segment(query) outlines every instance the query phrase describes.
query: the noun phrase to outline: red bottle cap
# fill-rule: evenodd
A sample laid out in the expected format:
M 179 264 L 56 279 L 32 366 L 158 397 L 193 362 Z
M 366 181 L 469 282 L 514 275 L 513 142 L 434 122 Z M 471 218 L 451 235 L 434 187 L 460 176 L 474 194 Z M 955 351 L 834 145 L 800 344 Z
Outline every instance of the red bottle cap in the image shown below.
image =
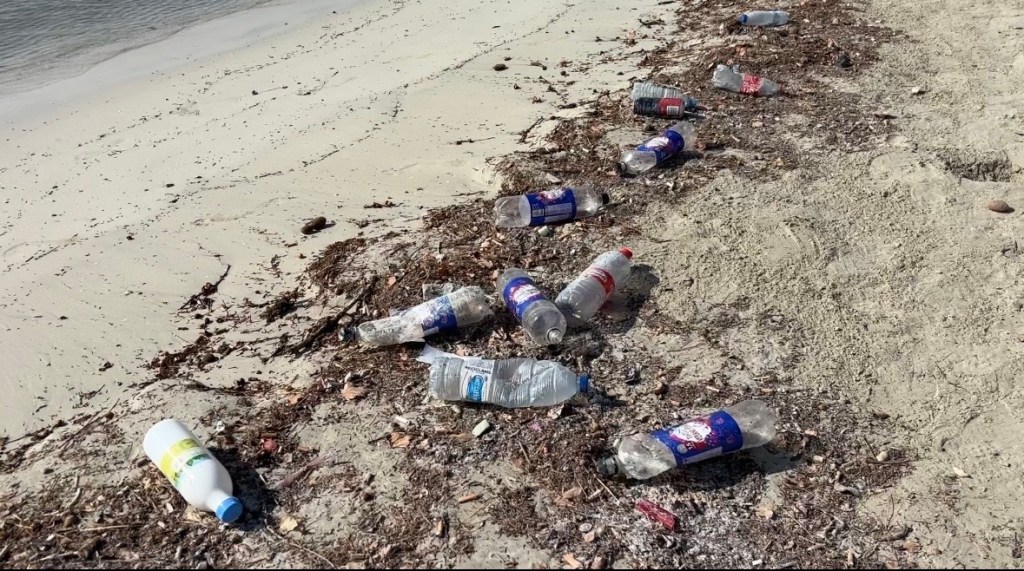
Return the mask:
M 626 258 L 631 260 L 633 256 L 633 254 L 632 250 L 626 247 L 621 247 L 619 250 L 620 253 L 626 257 Z

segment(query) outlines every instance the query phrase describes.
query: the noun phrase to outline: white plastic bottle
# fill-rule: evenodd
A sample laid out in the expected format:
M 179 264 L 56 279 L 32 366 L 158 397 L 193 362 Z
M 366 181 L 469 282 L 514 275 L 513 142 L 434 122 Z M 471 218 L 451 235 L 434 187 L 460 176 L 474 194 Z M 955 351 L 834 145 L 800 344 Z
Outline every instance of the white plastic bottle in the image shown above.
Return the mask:
M 712 82 L 715 87 L 737 93 L 759 96 L 770 96 L 780 94 L 783 89 L 780 84 L 754 75 L 741 73 L 737 66 L 730 67 L 719 64 L 713 74 Z
M 609 201 L 608 195 L 598 191 L 589 185 L 579 187 L 565 187 L 560 189 L 537 193 L 499 198 L 494 204 L 495 226 L 501 228 L 536 226 L 595 216 Z
M 553 406 L 571 399 L 579 393 L 587 393 L 589 389 L 589 376 L 576 376 L 571 370 L 555 362 L 523 358 L 499 360 L 465 359 L 454 357 L 437 357 L 432 364 L 430 371 L 430 395 L 443 400 L 488 403 L 508 408 Z
M 231 523 L 239 518 L 243 510 L 243 504 L 232 495 L 232 481 L 226 469 L 209 451 L 202 446 L 190 430 L 177 420 L 166 419 L 153 426 L 145 435 L 143 446 L 147 455 L 159 468 L 189 504 L 198 509 L 215 513 L 222 522 Z
M 773 11 L 750 11 L 740 15 L 738 19 L 740 24 L 748 26 L 763 26 L 768 27 L 785 25 L 789 20 L 789 13 L 779 10 Z
M 509 268 L 499 278 L 498 287 L 506 306 L 517 318 L 532 341 L 540 345 L 551 345 L 561 342 L 567 327 L 564 315 L 536 286 L 534 282 L 524 270 L 517 268 Z
M 619 170 L 621 174 L 632 176 L 638 175 L 649 170 L 682 152 L 693 148 L 695 136 L 693 126 L 687 121 L 680 121 L 667 130 L 660 136 L 654 138 L 632 150 L 627 151 L 620 157 Z
M 632 250 L 624 247 L 617 250 L 606 252 L 597 257 L 590 266 L 564 288 L 556 298 L 555 303 L 562 311 L 575 318 L 584 321 L 593 317 L 616 289 L 626 282 L 631 270 Z
M 359 341 L 370 346 L 386 346 L 409 342 L 422 341 L 425 336 L 453 331 L 459 328 L 479 323 L 493 314 L 486 296 L 481 288 L 473 286 L 462 288 L 451 293 L 423 303 L 394 316 L 360 324 L 357 330 Z
M 635 434 L 623 439 L 618 445 L 616 455 L 599 461 L 598 468 L 602 474 L 609 477 L 619 475 L 635 479 L 649 479 L 678 466 L 694 463 L 713 457 L 763 445 L 771 441 L 776 433 L 777 413 L 769 408 L 763 401 L 747 400 L 708 415 L 692 419 L 682 424 L 647 434 Z

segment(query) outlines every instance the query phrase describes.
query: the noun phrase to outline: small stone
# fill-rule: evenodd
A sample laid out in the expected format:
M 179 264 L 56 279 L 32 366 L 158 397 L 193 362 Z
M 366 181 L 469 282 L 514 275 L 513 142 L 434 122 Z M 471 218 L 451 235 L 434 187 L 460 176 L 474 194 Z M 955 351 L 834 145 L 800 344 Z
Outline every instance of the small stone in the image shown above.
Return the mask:
M 498 63 L 493 66 L 494 71 L 503 71 L 509 68 L 508 67 L 507 65 L 503 63 Z
M 549 237 L 553 235 L 554 231 L 552 227 L 548 226 L 543 226 L 537 229 L 537 235 L 544 237 Z
M 763 127 L 764 125 L 764 123 L 760 121 L 757 121 L 752 123 L 752 127 L 757 128 Z
M 594 569 L 598 570 L 605 569 L 607 564 L 606 558 L 602 556 L 599 556 L 593 559 L 589 567 L 590 569 Z
M 1014 309 L 1018 310 L 1024 309 L 1024 301 L 1020 300 L 1016 300 L 1013 305 Z
M 972 478 L 969 474 L 960 468 L 954 466 L 952 469 L 954 473 L 958 478 L 965 479 Z
M 990 210 L 994 212 L 1001 213 L 1010 213 L 1014 211 L 1014 210 L 1009 204 L 1002 200 L 994 199 L 990 200 L 986 203 L 986 207 Z
M 556 176 L 550 173 L 546 173 L 545 175 L 545 179 L 548 183 L 553 184 L 561 184 L 562 180 Z
M 836 61 L 836 65 L 841 68 L 848 68 L 853 65 L 849 55 L 844 52 L 838 55 Z
M 301 229 L 302 234 L 307 235 L 313 234 L 327 227 L 327 219 L 322 216 L 314 218 L 305 224 Z
M 472 432 L 473 436 L 478 438 L 490 430 L 491 426 L 487 420 L 483 420 L 475 426 Z
M 879 462 L 884 462 L 888 460 L 889 458 L 889 453 L 887 450 L 883 450 L 876 455 L 876 460 Z
M 911 94 L 914 95 L 919 95 L 923 94 L 927 92 L 926 88 L 922 86 L 916 86 L 911 89 Z
M 659 396 L 666 394 L 668 391 L 668 385 L 664 383 L 659 381 L 652 390 L 652 394 Z

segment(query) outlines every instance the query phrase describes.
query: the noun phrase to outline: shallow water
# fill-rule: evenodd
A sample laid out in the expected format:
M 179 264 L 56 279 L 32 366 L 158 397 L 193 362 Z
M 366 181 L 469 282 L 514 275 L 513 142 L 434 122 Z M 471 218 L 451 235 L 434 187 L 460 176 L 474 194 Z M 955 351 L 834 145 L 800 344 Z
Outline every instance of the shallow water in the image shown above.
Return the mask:
M 271 0 L 0 0 L 0 93 L 23 91 L 74 74 L 116 54 L 166 37 L 188 26 L 266 3 Z

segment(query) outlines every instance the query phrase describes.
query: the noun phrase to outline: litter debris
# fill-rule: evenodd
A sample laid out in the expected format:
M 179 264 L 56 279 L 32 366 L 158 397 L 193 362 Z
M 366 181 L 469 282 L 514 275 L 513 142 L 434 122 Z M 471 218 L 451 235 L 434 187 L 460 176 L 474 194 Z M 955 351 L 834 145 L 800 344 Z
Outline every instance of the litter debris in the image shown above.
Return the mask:
M 397 315 L 360 324 L 357 330 L 360 342 L 368 346 L 379 347 L 423 340 L 425 336 L 453 331 L 460 327 L 464 327 L 478 323 L 493 315 L 488 299 L 481 288 L 474 286 L 460 289 L 450 294 L 425 302 Z
M 225 468 L 208 450 L 201 446 L 190 430 L 177 420 L 166 419 L 153 426 L 144 437 L 143 447 L 150 460 L 158 466 L 161 471 L 190 505 L 200 510 L 212 512 L 224 523 L 231 523 L 238 519 L 243 510 L 242 503 L 232 495 L 232 480 Z
M 543 361 L 527 358 L 496 360 L 437 357 L 432 363 L 429 376 L 430 395 L 441 400 L 488 403 L 508 408 L 555 406 L 589 390 L 589 377 L 577 375 L 557 362 Z
M 740 15 L 737 20 L 741 25 L 771 27 L 785 25 L 789 20 L 789 13 L 779 10 L 772 11 L 750 11 Z
M 635 434 L 624 439 L 618 444 L 616 456 L 603 459 L 598 463 L 599 470 L 606 478 L 619 475 L 635 479 L 649 479 L 675 467 L 697 462 L 713 457 L 763 445 L 772 440 L 776 433 L 777 413 L 769 408 L 763 401 L 748 400 L 708 415 L 690 420 L 682 424 L 647 434 Z
M 567 187 L 538 193 L 498 198 L 494 206 L 495 226 L 499 228 L 538 226 L 592 217 L 598 214 L 609 201 L 608 194 L 597 191 L 593 186 Z
M 659 523 L 670 531 L 675 531 L 678 525 L 678 518 L 674 514 L 647 500 L 640 499 L 636 503 L 636 509 L 645 515 L 649 520 Z
M 555 303 L 564 313 L 582 321 L 590 320 L 606 302 L 611 295 L 627 281 L 632 268 L 632 250 L 624 247 L 619 249 L 606 252 L 597 257 L 590 266 L 564 288 L 555 299 Z
M 531 277 L 524 270 L 517 268 L 508 268 L 499 278 L 498 289 L 506 306 L 516 317 L 532 341 L 539 345 L 551 345 L 560 343 L 567 328 L 565 317 L 557 307 L 539 290 Z
M 759 96 L 770 96 L 782 93 L 783 88 L 781 84 L 750 74 L 741 73 L 737 65 L 730 67 L 719 64 L 713 73 L 712 84 L 717 88 L 737 93 Z
M 683 151 L 693 149 L 695 141 L 694 127 L 687 121 L 680 121 L 667 130 L 663 134 L 648 141 L 644 144 L 623 153 L 618 164 L 619 173 L 625 176 L 635 176 L 646 172 L 676 156 Z

